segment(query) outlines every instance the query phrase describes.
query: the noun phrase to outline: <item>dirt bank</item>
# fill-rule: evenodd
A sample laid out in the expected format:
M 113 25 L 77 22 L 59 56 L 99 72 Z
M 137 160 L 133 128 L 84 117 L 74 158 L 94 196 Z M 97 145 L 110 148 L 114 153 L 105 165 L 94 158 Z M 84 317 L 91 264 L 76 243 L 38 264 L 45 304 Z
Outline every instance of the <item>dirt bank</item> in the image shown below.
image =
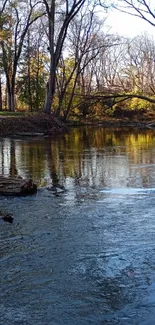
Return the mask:
M 76 126 L 89 125 L 109 127 L 124 127 L 126 126 L 131 127 L 146 128 L 146 127 L 155 129 L 155 116 L 148 118 L 138 118 L 133 119 L 125 118 L 113 118 L 107 117 L 100 121 L 86 120 L 78 122 L 72 122 L 64 123 L 53 115 L 41 114 L 39 115 L 28 116 L 16 117 L 12 117 L 0 116 L 0 137 L 3 137 L 17 135 L 27 135 L 25 134 L 32 135 L 39 134 L 44 136 L 45 135 L 53 136 L 64 133 L 68 130 L 69 126 Z
M 2 137 L 27 133 L 33 134 L 36 133 L 40 133 L 44 135 L 53 135 L 62 133 L 66 131 L 67 129 L 65 124 L 54 116 L 45 114 L 42 114 L 33 116 L 15 117 L 0 117 L 0 136 Z

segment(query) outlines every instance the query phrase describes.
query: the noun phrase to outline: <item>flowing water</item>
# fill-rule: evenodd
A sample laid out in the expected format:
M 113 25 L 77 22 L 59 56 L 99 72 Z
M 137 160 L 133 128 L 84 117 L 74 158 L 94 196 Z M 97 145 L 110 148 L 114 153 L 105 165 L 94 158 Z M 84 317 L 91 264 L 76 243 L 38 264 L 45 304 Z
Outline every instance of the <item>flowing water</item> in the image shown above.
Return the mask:
M 45 138 L 25 138 L 1 139 L 0 174 L 27 177 L 32 177 L 39 185 L 39 189 L 36 195 L 21 198 L 9 197 L 0 197 L 0 210 L 12 213 L 15 221 L 11 224 L 0 221 L 0 325 L 82 325 L 87 324 L 154 325 L 155 321 L 155 132 L 151 130 L 114 129 L 89 127 L 71 129 L 69 133 L 55 139 Z

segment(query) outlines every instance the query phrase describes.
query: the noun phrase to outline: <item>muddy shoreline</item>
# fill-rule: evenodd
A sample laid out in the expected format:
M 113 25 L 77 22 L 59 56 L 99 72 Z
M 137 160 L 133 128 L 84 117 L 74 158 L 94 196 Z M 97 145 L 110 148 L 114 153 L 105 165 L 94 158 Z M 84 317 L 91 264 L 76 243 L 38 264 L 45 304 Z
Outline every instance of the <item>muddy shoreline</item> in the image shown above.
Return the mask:
M 69 121 L 65 123 L 53 115 L 40 114 L 36 116 L 18 117 L 0 117 L 0 137 L 3 137 L 19 135 L 26 135 L 55 136 L 64 133 L 68 131 L 70 127 L 77 127 L 86 125 L 90 126 L 107 127 L 127 127 L 144 128 L 148 128 L 155 129 L 155 119 L 149 120 L 151 119 L 134 120 L 122 118 L 122 119 L 109 118 L 105 120 L 101 121 L 89 121 L 89 120 L 77 122 Z
M 0 137 L 4 137 L 16 135 L 26 135 L 24 134 L 31 135 L 42 135 L 44 136 L 49 135 L 54 136 L 54 135 L 63 133 L 67 131 L 67 125 L 51 114 L 50 116 L 46 114 L 41 114 L 39 115 L 34 116 L 14 117 L 0 117 Z
M 92 126 L 105 127 L 109 128 L 110 127 L 124 127 L 143 128 L 148 128 L 155 129 L 155 120 L 139 120 L 121 119 L 106 119 L 108 120 L 98 121 L 94 121 L 78 122 L 74 122 L 70 121 L 68 124 L 68 126 L 76 127 L 83 126 Z

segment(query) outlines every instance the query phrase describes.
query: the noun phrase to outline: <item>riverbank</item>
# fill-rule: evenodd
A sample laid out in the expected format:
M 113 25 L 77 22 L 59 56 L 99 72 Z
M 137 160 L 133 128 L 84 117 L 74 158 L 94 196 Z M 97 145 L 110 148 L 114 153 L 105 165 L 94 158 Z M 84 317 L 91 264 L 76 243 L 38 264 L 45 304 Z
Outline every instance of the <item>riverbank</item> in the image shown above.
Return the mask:
M 65 123 L 57 118 L 53 114 L 49 115 L 45 114 L 39 114 L 41 115 L 23 116 L 0 116 L 0 137 L 12 136 L 17 135 L 29 135 L 52 136 L 64 133 L 68 130 L 68 127 L 87 125 L 91 125 L 109 127 L 124 127 L 129 126 L 127 127 L 146 128 L 155 128 L 155 116 L 153 115 L 145 117 L 141 116 L 134 118 L 128 118 L 124 117 L 120 118 L 116 118 L 107 116 L 101 120 L 94 120 L 88 119 L 77 121 L 69 121 Z
M 25 116 L 12 116 L 14 117 L 6 116 L 0 116 L 0 136 L 2 137 L 16 135 L 23 135 L 27 134 L 31 135 L 50 135 L 52 136 L 66 132 L 67 129 L 67 125 L 51 114 L 52 115 L 43 114 L 39 114 L 41 115 Z
M 141 116 L 142 117 L 129 118 L 123 117 L 119 118 L 106 116 L 106 117 L 101 120 L 93 120 L 89 119 L 77 121 L 69 121 L 68 124 L 70 126 L 76 126 L 89 125 L 108 127 L 126 127 L 145 128 L 155 128 L 155 116 L 153 113 L 153 115 L 145 117 Z

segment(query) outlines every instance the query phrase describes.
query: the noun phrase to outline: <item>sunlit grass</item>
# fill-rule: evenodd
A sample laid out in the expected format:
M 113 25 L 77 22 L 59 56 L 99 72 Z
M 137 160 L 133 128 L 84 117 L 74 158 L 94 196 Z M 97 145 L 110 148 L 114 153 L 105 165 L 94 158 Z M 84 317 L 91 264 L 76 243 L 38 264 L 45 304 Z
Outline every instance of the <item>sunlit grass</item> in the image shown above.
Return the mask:
M 20 117 L 30 116 L 38 114 L 39 113 L 28 112 L 18 111 L 14 112 L 6 111 L 0 111 L 0 118 L 1 116 L 8 117 L 18 117 L 22 116 Z
M 4 111 L 0 111 L 0 116 L 11 116 L 9 117 L 14 116 L 24 116 L 27 114 L 24 112 L 14 112 Z

